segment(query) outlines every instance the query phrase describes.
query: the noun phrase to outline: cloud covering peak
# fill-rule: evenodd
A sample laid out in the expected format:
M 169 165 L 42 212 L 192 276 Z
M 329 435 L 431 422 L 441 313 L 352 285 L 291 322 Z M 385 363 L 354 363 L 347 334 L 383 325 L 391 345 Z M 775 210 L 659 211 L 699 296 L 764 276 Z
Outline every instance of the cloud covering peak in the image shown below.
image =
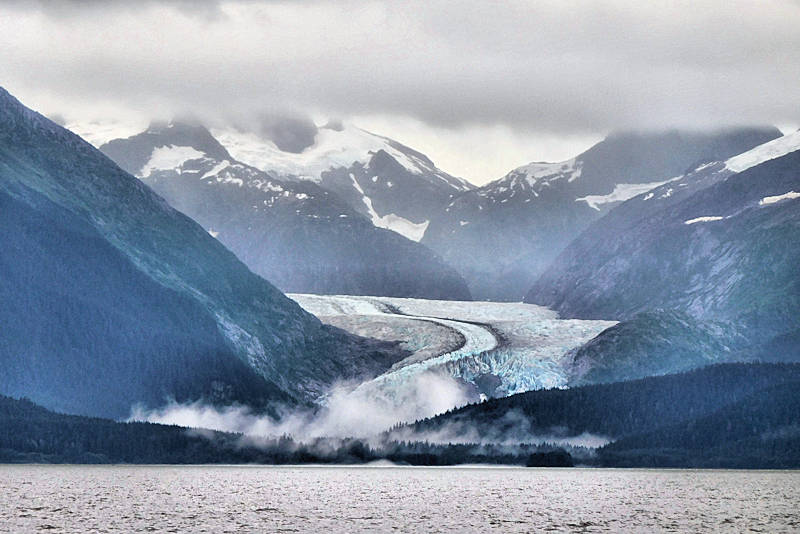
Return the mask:
M 7 52 L 0 68 L 0 80 L 23 98 L 51 113 L 186 114 L 224 119 L 227 114 L 302 112 L 313 116 L 355 118 L 368 128 L 398 120 L 454 136 L 446 160 L 460 151 L 458 136 L 469 130 L 500 128 L 529 143 L 546 136 L 582 139 L 615 129 L 718 126 L 753 123 L 800 124 L 800 6 L 799 2 L 724 0 L 658 3 L 552 1 L 548 2 L 407 2 L 346 0 L 342 2 L 295 1 L 148 1 L 134 9 L 126 2 L 16 0 L 5 6 L 0 25 L 0 48 Z M 531 145 L 524 160 L 503 162 L 504 169 L 547 155 Z M 303 130 L 298 122 L 290 128 L 290 145 L 303 144 Z M 477 157 L 468 150 L 461 153 L 466 160 Z M 399 140 L 415 145 L 408 137 Z

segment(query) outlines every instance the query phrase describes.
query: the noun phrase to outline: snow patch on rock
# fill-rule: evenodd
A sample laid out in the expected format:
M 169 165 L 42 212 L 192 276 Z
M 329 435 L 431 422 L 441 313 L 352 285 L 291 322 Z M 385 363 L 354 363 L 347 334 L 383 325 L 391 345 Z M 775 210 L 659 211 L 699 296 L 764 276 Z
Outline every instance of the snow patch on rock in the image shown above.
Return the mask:
M 395 232 L 413 241 L 419 242 L 422 238 L 428 226 L 430 221 L 426 220 L 421 223 L 415 223 L 407 219 L 393 213 L 389 213 L 383 216 L 379 215 L 375 210 L 371 199 L 364 191 L 352 173 L 350 175 L 354 187 L 362 196 L 362 201 L 374 226 L 390 230 Z
M 621 183 L 615 185 L 614 189 L 611 193 L 604 195 L 589 195 L 584 197 L 576 198 L 576 201 L 584 201 L 592 208 L 599 211 L 601 210 L 600 206 L 610 203 L 622 202 L 658 187 L 670 181 L 665 181 L 635 184 Z M 652 193 L 646 199 L 652 198 Z
M 698 223 L 711 222 L 722 220 L 725 217 L 719 216 L 703 216 L 692 219 L 683 221 L 685 225 L 690 225 Z
M 774 204 L 783 200 L 788 200 L 800 198 L 800 193 L 794 191 L 790 191 L 782 195 L 764 197 L 759 201 L 759 205 L 769 205 Z
M 218 175 L 222 171 L 230 166 L 230 162 L 227 160 L 223 160 L 216 165 L 202 176 L 201 179 L 205 179 L 209 177 L 213 177 Z

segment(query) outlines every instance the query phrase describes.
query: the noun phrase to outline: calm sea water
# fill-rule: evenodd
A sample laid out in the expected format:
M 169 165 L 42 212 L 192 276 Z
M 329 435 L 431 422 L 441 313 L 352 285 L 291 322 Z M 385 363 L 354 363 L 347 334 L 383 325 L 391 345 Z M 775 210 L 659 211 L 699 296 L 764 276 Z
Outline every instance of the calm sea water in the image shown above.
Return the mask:
M 59 531 L 76 532 L 313 532 L 320 534 L 340 532 L 527 532 L 536 531 L 717 532 L 722 531 L 791 532 L 800 530 L 800 472 L 474 468 L 161 466 L 0 466 L 0 530 L 11 532 Z

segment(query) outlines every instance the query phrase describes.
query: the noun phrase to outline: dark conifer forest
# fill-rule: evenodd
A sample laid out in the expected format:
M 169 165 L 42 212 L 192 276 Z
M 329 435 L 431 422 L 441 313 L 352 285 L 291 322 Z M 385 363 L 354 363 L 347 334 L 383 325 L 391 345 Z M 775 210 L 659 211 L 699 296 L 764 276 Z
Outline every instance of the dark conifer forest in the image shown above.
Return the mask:
M 574 465 L 642 467 L 800 468 L 800 400 L 795 393 L 800 387 L 800 364 L 724 364 L 686 373 L 611 384 L 530 392 L 466 407 L 407 427 L 398 426 L 376 442 L 331 438 L 300 441 L 288 436 L 268 438 L 140 422 L 124 422 L 55 413 L 24 399 L 0 398 L 0 463 L 162 463 L 359 464 L 382 460 L 413 465 L 504 464 L 565 467 Z M 611 442 L 595 451 L 578 446 L 561 446 L 557 443 L 524 444 L 538 435 L 561 433 L 562 439 L 588 433 L 609 437 Z M 430 436 L 450 427 L 455 442 L 459 430 L 470 428 L 486 436 L 513 438 L 519 443 L 447 443 L 427 441 Z

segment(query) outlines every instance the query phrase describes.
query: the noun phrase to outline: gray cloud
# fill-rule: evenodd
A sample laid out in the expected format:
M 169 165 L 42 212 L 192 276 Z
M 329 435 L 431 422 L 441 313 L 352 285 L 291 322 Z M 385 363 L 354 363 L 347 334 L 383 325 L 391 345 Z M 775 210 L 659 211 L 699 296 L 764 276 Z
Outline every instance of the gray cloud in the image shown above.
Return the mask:
M 579 135 L 624 128 L 702 127 L 748 123 L 800 123 L 800 6 L 797 2 L 725 0 L 662 2 L 584 2 L 556 0 L 548 2 L 350 1 L 145 2 L 133 10 L 127 2 L 70 1 L 40 2 L 17 0 L 0 21 L 0 50 L 7 52 L 0 66 L 0 80 L 25 99 L 64 114 L 103 107 L 140 113 L 189 114 L 216 118 L 289 109 L 322 116 L 383 116 L 415 119 L 428 126 L 456 131 L 467 127 L 501 125 L 520 133 Z
M 182 11 L 188 15 L 206 18 L 212 18 L 221 16 L 223 12 L 219 9 L 221 4 L 220 0 L 138 0 L 134 2 L 127 0 L 4 0 L 7 7 L 16 9 L 38 11 L 49 16 L 59 18 L 65 18 L 116 12 L 122 11 L 127 13 L 134 14 L 142 9 L 156 5 L 168 6 Z
M 287 152 L 300 153 L 306 148 L 314 144 L 318 128 L 310 117 L 285 113 L 279 114 L 263 114 L 258 117 L 255 125 L 244 129 L 248 131 L 256 131 L 263 137 L 272 141 L 280 149 Z

